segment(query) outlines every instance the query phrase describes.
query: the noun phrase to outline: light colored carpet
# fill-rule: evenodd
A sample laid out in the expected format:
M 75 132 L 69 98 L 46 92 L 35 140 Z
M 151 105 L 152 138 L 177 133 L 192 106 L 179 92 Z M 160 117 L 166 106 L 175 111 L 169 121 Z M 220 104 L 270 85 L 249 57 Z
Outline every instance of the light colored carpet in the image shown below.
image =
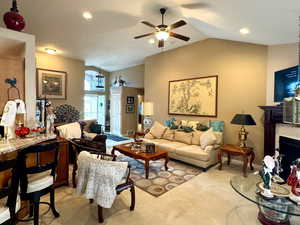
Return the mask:
M 219 171 L 216 167 L 204 172 L 187 182 L 167 192 L 159 197 L 154 197 L 136 187 L 136 206 L 135 211 L 129 211 L 130 200 L 130 196 L 129 192 L 125 191 L 117 198 L 112 208 L 104 210 L 105 225 L 204 225 L 257 225 L 261 224 L 257 220 L 257 207 L 234 192 L 229 183 L 231 177 L 235 175 L 241 175 L 241 165 L 234 165 L 234 161 L 231 166 L 224 165 L 223 170 Z M 60 218 L 54 219 L 50 212 L 41 218 L 41 225 L 97 225 L 97 206 L 94 204 L 90 205 L 88 200 L 74 195 L 74 190 L 69 187 L 58 188 L 56 193 L 57 199 L 57 208 L 61 215 Z M 300 217 L 294 217 L 291 224 L 296 225 L 300 225 Z

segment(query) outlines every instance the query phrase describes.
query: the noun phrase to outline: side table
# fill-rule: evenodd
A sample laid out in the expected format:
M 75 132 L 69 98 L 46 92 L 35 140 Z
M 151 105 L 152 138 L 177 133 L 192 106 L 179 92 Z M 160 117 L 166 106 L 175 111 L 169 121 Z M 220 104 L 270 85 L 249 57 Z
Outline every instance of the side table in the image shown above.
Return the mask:
M 222 157 L 223 153 L 226 153 L 228 157 L 228 161 L 227 164 L 230 165 L 231 157 L 236 155 L 238 156 L 242 156 L 243 158 L 244 163 L 243 166 L 243 173 L 244 177 L 247 177 L 247 170 L 249 160 L 250 162 L 250 169 L 253 170 L 253 166 L 252 164 L 254 160 L 255 156 L 255 154 L 253 150 L 254 149 L 249 147 L 245 148 L 242 148 L 238 146 L 229 144 L 225 145 L 223 145 L 220 149 L 219 153 L 218 154 L 219 166 L 219 170 L 222 170 Z

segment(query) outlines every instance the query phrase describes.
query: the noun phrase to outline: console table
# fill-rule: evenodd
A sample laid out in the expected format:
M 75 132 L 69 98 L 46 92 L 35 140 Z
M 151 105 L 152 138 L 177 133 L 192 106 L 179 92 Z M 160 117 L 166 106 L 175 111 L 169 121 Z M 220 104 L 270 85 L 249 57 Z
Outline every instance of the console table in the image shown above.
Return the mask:
M 276 128 L 276 124 L 279 123 L 283 123 L 283 108 L 282 104 L 277 106 L 259 106 L 263 111 L 264 109 L 264 155 L 274 155 L 275 151 L 275 144 Z

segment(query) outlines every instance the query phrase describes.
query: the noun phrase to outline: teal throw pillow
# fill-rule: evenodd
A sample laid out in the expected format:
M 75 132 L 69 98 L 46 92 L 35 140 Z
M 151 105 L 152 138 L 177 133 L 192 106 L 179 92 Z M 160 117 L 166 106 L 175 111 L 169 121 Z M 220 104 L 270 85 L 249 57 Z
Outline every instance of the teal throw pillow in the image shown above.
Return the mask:
M 213 131 L 223 132 L 224 130 L 224 121 L 210 121 L 209 123 L 211 128 L 213 128 Z

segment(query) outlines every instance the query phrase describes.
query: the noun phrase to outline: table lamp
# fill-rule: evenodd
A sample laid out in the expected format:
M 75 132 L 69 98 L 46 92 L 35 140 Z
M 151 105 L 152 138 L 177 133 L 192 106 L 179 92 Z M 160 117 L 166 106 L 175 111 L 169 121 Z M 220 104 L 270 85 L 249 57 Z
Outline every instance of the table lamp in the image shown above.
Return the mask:
M 244 126 L 247 125 L 256 125 L 256 123 L 250 114 L 236 114 L 233 119 L 232 118 L 231 124 L 242 125 L 242 126 L 239 132 L 239 136 L 240 146 L 241 148 L 245 148 L 247 147 L 246 143 L 248 132 L 246 131 Z
M 143 119 L 144 128 L 145 130 L 151 128 L 153 122 L 151 118 L 151 117 L 154 113 L 152 112 L 154 112 L 153 107 L 153 103 L 151 102 L 144 102 L 143 105 L 143 109 L 144 121 Z

